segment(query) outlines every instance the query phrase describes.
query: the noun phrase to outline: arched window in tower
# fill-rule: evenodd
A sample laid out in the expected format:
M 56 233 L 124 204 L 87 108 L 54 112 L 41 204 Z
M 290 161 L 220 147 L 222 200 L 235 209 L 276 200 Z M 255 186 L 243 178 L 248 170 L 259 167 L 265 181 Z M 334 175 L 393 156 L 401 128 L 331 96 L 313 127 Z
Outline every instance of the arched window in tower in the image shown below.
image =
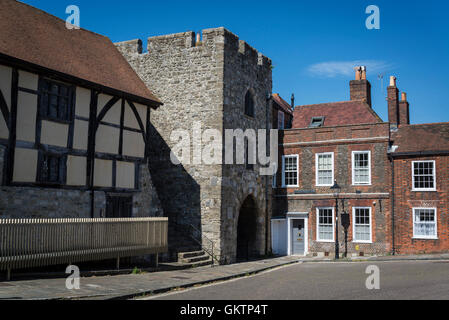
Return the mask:
M 252 117 L 254 117 L 254 99 L 253 95 L 250 90 L 248 90 L 245 97 L 245 115 Z

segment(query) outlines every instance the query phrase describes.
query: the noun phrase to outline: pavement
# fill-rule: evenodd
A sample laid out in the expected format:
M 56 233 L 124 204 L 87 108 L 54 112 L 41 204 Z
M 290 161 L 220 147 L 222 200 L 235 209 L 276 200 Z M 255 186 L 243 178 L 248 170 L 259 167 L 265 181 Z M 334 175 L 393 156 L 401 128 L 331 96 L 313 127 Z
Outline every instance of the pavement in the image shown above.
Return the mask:
M 256 274 L 269 270 L 295 264 L 302 264 L 322 262 L 329 263 L 333 260 L 323 258 L 285 257 L 278 257 L 268 259 L 215 267 L 205 267 L 183 270 L 155 272 L 150 273 L 84 277 L 80 278 L 80 289 L 66 289 L 66 277 L 14 281 L 14 272 L 13 281 L 5 282 L 0 282 L 0 300 L 62 300 L 71 299 L 75 300 L 90 299 L 129 299 L 164 293 L 182 288 L 190 288 L 208 284 Z M 426 261 L 449 260 L 449 254 L 440 254 L 438 255 L 403 256 L 373 257 L 363 257 L 340 260 L 344 262 L 354 262 L 411 261 Z

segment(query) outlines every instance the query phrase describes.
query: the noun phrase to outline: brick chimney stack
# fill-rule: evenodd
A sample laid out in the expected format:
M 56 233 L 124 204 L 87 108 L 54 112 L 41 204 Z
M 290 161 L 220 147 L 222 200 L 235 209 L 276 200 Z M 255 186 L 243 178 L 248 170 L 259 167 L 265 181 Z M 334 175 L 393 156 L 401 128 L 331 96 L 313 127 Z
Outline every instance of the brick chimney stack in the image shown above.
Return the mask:
M 396 85 L 396 77 L 392 76 L 390 78 L 390 84 L 388 88 L 387 87 L 388 96 L 387 94 L 388 108 L 388 113 L 389 121 L 393 128 L 394 126 L 396 129 L 399 124 L 399 91 Z
M 410 118 L 409 103 L 407 100 L 407 95 L 404 91 L 403 93 L 402 91 L 401 100 L 399 103 L 399 125 L 409 125 L 410 123 Z
M 350 81 L 350 100 L 362 100 L 366 102 L 370 107 L 372 106 L 371 95 L 371 84 L 367 79 L 366 66 L 355 67 L 356 74 L 355 72 L 355 80 Z

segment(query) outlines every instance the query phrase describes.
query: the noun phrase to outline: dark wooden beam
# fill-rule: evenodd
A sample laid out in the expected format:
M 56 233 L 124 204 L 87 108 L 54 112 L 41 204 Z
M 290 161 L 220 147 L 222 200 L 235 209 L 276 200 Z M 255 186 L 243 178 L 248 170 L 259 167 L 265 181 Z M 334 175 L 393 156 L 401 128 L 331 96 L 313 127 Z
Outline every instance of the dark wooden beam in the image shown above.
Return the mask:
M 122 99 L 121 108 L 120 126 L 119 143 L 119 155 L 123 155 L 123 136 L 124 124 L 125 106 L 125 101 L 126 100 Z
M 8 146 L 6 154 L 6 165 L 4 166 L 3 185 L 11 185 L 13 179 L 14 161 L 15 149 L 16 137 L 17 115 L 18 93 L 18 81 L 19 75 L 18 71 L 15 67 L 12 72 L 11 95 L 11 111 L 9 119 L 10 128 Z
M 0 110 L 2 114 L 8 129 L 9 131 L 10 129 L 10 123 L 9 118 L 10 120 L 10 114 L 9 109 L 7 105 L 7 103 L 0 89 Z
M 119 97 L 112 97 L 114 98 L 110 99 L 102 109 L 97 118 L 95 115 L 95 118 L 96 124 L 95 131 L 97 131 L 99 123 L 101 122 L 106 115 L 107 113 L 120 99 Z M 97 108 L 99 107 L 97 104 Z M 98 104 L 98 101 L 97 102 Z
M 138 122 L 140 128 L 142 132 L 142 135 L 145 143 L 146 145 L 147 139 L 145 133 L 145 128 L 138 112 L 135 106 L 132 102 L 128 100 L 129 101 L 127 101 L 133 112 Z

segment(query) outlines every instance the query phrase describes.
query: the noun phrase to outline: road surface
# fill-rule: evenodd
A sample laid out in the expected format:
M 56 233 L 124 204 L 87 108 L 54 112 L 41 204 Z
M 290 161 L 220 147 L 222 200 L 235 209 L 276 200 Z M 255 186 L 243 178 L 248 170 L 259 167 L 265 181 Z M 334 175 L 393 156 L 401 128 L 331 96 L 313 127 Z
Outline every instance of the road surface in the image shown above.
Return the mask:
M 440 299 L 449 300 L 449 261 L 395 261 L 393 262 L 367 262 L 359 263 L 353 262 L 331 263 L 303 263 L 277 269 L 257 275 L 212 285 L 155 296 L 151 296 L 146 299 L 177 300 L 318 300 L 324 299 L 339 300 L 348 300 L 423 299 Z M 372 274 L 366 274 L 367 267 L 376 265 L 380 273 L 379 289 L 368 290 L 366 286 L 367 278 Z M 375 281 L 370 281 L 371 285 L 375 285 Z

